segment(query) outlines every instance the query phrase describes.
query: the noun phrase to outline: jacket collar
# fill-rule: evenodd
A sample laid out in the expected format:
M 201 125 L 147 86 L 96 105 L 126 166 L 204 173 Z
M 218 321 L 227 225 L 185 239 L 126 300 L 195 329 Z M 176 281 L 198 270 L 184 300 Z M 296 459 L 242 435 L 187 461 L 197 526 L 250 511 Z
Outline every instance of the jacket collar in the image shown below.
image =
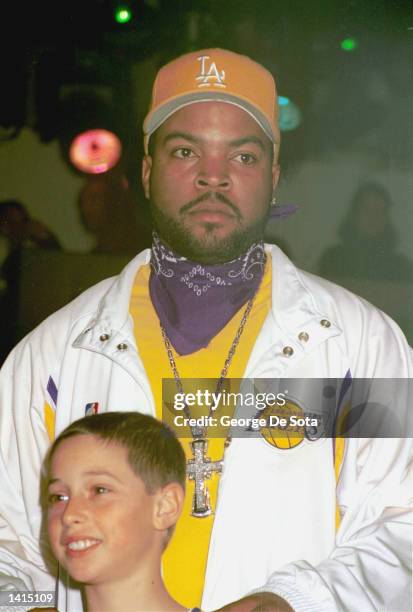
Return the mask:
M 298 269 L 279 248 L 274 245 L 266 245 L 271 254 L 273 267 L 272 282 L 272 316 L 280 328 L 295 346 L 301 346 L 305 352 L 310 352 L 316 346 L 330 337 L 340 335 L 342 331 L 332 314 L 333 310 L 331 306 L 331 293 L 324 286 L 324 280 Z
M 89 318 L 87 324 L 73 342 L 73 348 L 83 348 L 112 356 L 117 347 L 127 343 L 129 349 L 133 348 L 132 353 L 137 354 L 133 332 L 133 322 L 129 313 L 130 297 L 136 275 L 140 267 L 149 263 L 150 257 L 150 250 L 146 249 L 129 262 L 119 275 L 114 278 L 108 289 L 100 300 L 97 307 Z M 131 354 L 131 350 L 124 354 L 127 360 Z
M 317 281 L 317 296 L 314 292 L 314 281 L 312 276 L 297 269 L 281 250 L 277 246 L 266 244 L 265 248 L 272 258 L 272 306 L 270 314 L 279 329 L 284 345 L 310 352 L 321 342 L 332 336 L 339 335 L 342 331 L 327 312 L 332 310 L 326 306 L 327 291 Z M 109 288 L 99 303 L 96 313 L 89 321 L 86 327 L 74 342 L 74 346 L 98 350 L 98 340 L 105 334 L 112 336 L 116 334 L 118 342 L 124 335 L 130 342 L 133 337 L 133 324 L 129 312 L 130 295 L 137 272 L 141 266 L 149 263 L 151 250 L 147 249 L 138 254 L 124 269 Z M 270 336 L 267 340 L 272 343 L 277 340 Z

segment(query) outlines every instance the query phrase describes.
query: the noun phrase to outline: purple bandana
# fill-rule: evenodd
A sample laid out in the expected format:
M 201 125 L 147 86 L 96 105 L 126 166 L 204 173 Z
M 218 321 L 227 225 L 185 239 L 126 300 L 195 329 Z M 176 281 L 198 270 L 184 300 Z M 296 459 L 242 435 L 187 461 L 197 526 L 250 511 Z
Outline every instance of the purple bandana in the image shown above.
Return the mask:
M 151 257 L 151 273 L 149 283 L 150 296 L 154 307 L 172 345 L 179 355 L 187 355 L 207 346 L 212 338 L 221 331 L 238 310 L 256 293 L 263 276 L 266 258 L 263 242 L 253 244 L 245 254 L 230 262 L 217 265 L 204 265 L 192 262 L 185 258 L 177 255 L 162 243 L 158 236 L 154 233 Z
M 299 208 L 299 206 L 295 204 L 278 204 L 271 207 L 269 220 L 278 220 L 287 218 L 295 213 Z

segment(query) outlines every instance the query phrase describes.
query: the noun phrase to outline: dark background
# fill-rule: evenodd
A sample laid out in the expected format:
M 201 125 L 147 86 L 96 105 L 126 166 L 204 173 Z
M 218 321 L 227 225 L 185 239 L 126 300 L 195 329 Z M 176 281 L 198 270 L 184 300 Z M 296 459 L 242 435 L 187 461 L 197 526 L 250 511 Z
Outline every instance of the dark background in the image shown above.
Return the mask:
M 275 74 L 279 91 L 292 98 L 305 114 L 306 120 L 299 129 L 285 138 L 281 158 L 284 166 L 327 150 L 342 150 L 379 125 L 386 124 L 386 137 L 379 143 L 381 154 L 406 165 L 413 159 L 411 123 L 402 125 L 400 119 L 385 102 L 379 84 L 375 93 L 367 82 L 369 73 L 378 72 L 394 100 L 404 98 L 413 79 L 413 10 L 411 0 L 324 0 L 304 2 L 221 0 L 132 0 L 129 4 L 134 16 L 128 24 L 117 24 L 114 19 L 114 8 L 122 3 L 109 0 L 85 0 L 80 2 L 14 4 L 3 10 L 2 27 L 7 43 L 2 57 L 3 69 L 0 124 L 16 130 L 29 123 L 44 143 L 101 117 L 122 133 L 126 150 L 134 159 L 140 124 L 148 102 L 148 86 L 142 83 L 142 97 L 135 104 L 132 66 L 152 58 L 156 67 L 181 53 L 205 47 L 223 46 L 248 55 L 261 62 Z M 83 106 L 70 105 L 69 94 L 77 89 L 90 94 L 89 106 L 84 92 Z M 356 38 L 359 46 L 353 53 L 343 52 L 339 43 L 348 36 Z M 111 103 L 98 107 L 95 103 L 106 87 Z

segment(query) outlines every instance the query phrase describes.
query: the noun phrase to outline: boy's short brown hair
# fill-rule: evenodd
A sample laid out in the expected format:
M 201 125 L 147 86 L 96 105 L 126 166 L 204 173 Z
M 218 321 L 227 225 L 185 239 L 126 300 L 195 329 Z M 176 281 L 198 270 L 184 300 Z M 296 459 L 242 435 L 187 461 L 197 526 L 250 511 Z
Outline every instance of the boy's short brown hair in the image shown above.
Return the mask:
M 158 489 L 172 482 L 177 482 L 185 489 L 185 480 L 186 466 L 185 455 L 181 445 L 172 431 L 160 421 L 150 416 L 135 412 L 108 412 L 100 414 L 87 416 L 71 423 L 67 428 L 63 430 L 53 443 L 46 458 L 45 469 L 49 471 L 50 463 L 56 449 L 63 440 L 78 435 L 93 435 L 104 441 L 119 444 L 127 449 L 129 463 L 134 472 L 142 479 L 149 494 L 153 494 Z

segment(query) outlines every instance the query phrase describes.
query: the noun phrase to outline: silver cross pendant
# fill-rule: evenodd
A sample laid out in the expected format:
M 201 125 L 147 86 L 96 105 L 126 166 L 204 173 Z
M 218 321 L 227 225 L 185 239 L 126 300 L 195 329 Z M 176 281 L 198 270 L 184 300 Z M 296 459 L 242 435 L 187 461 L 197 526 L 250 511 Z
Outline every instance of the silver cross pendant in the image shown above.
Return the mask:
M 195 481 L 195 488 L 191 515 L 198 518 L 207 517 L 213 513 L 210 502 L 210 498 L 208 489 L 204 481 L 210 478 L 213 472 L 222 473 L 222 460 L 216 461 L 212 461 L 206 455 L 208 445 L 208 441 L 203 438 L 192 440 L 191 445 L 193 454 L 193 458 L 188 461 L 186 470 L 188 478 Z

